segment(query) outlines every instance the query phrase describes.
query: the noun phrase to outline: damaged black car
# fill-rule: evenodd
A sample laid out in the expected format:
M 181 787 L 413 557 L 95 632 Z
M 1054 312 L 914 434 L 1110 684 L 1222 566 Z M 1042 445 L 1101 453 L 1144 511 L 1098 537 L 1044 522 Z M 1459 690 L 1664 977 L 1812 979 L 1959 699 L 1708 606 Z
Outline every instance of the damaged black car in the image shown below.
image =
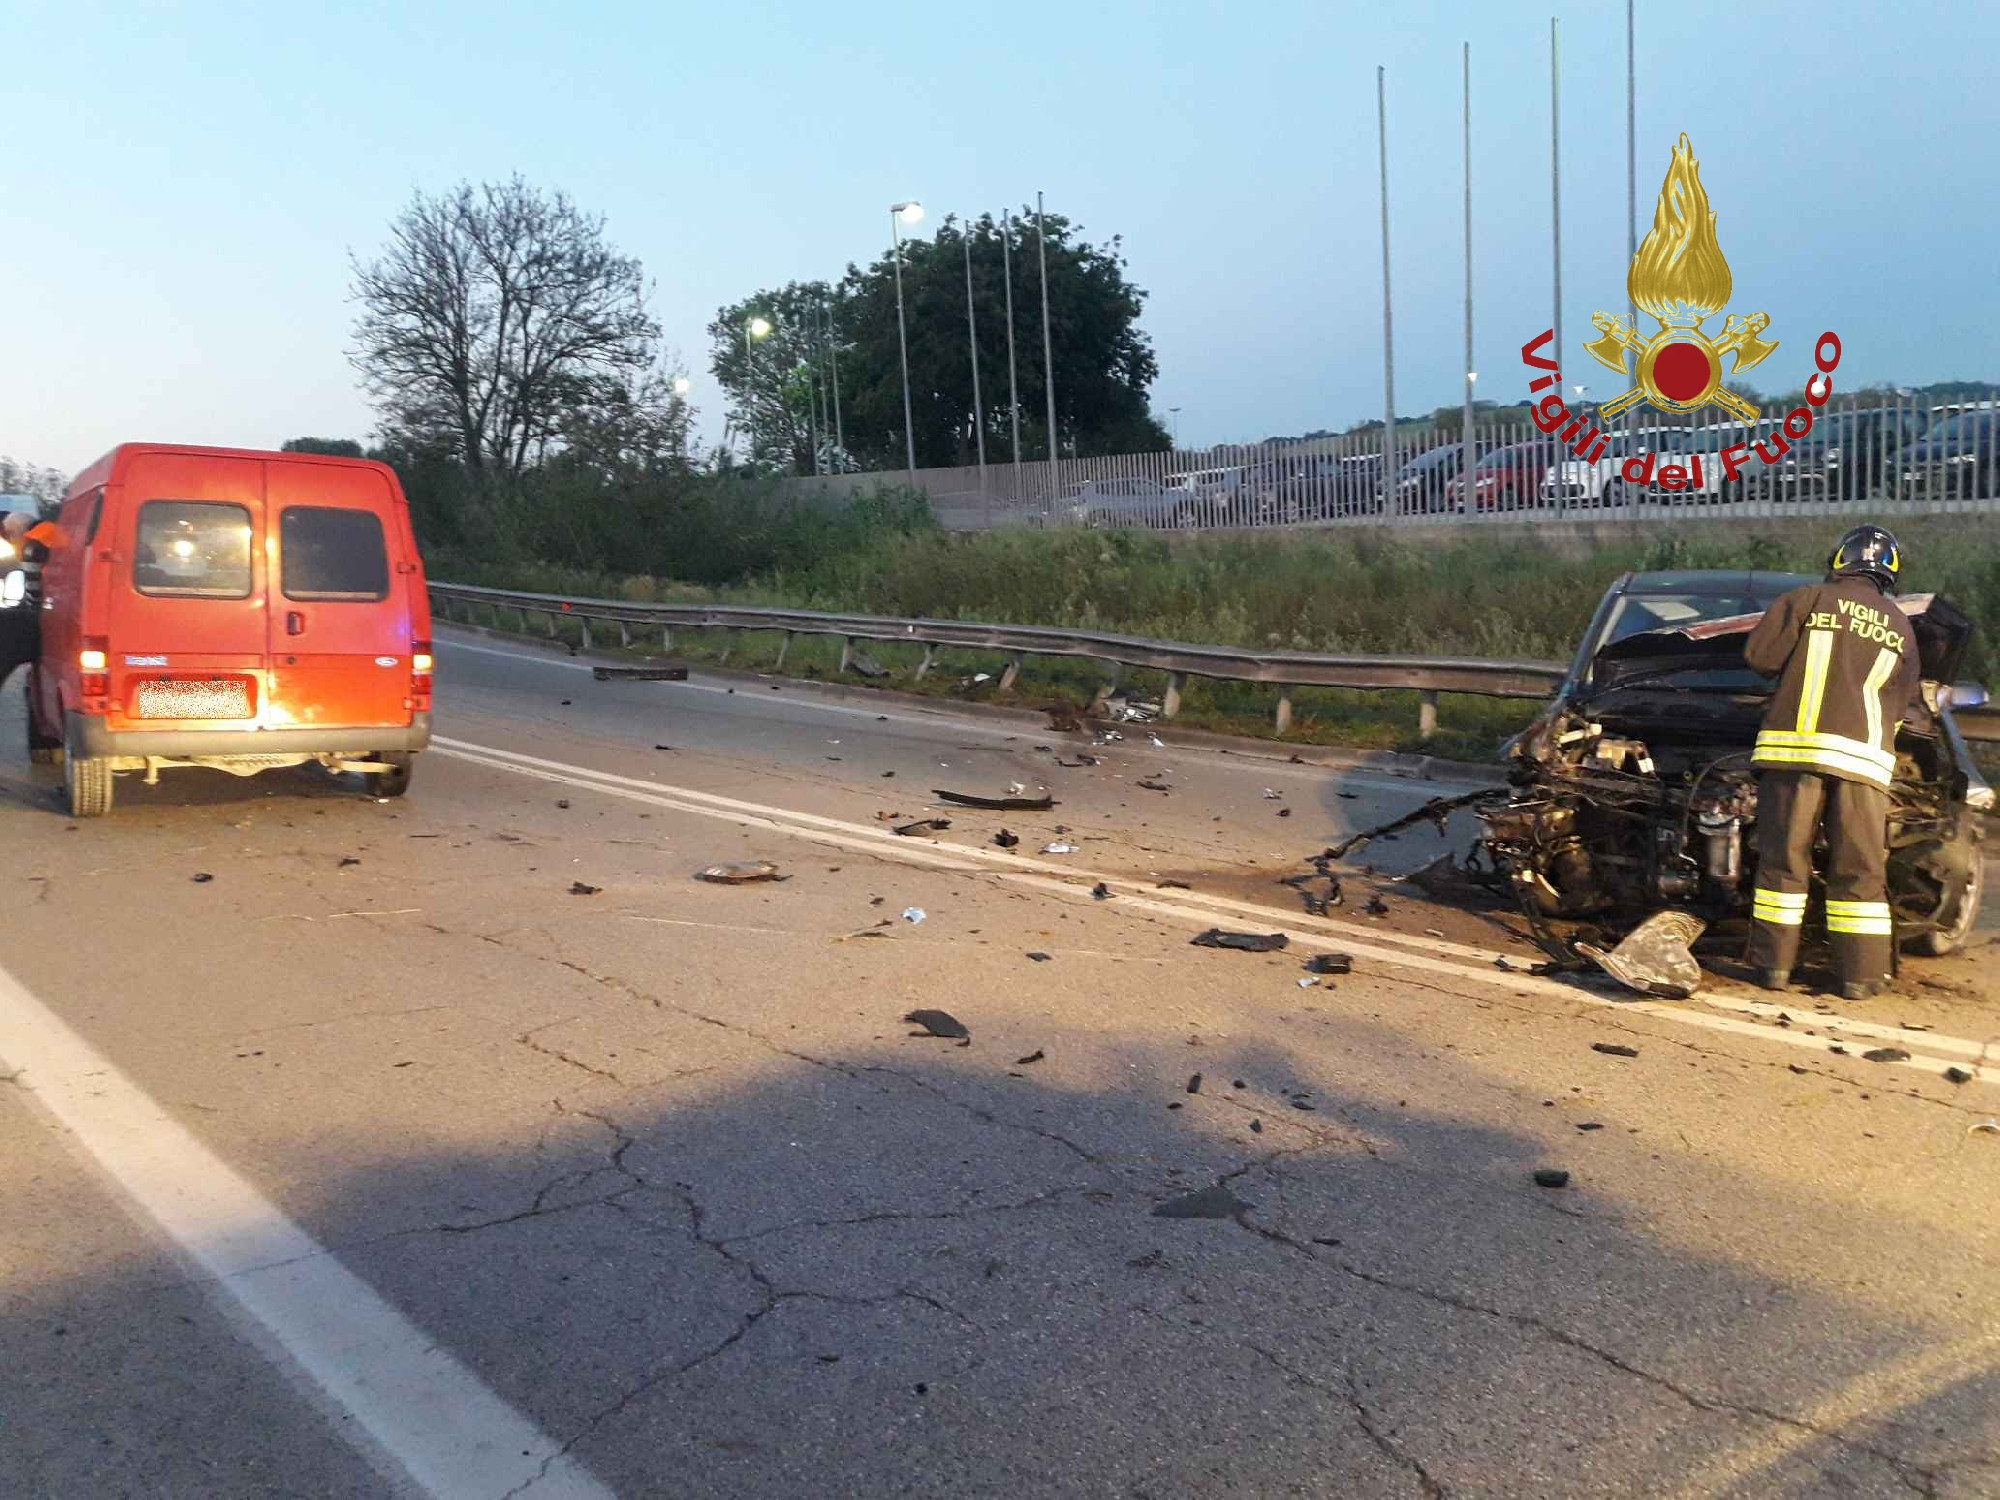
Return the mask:
M 1754 877 L 1758 785 L 1751 750 L 1773 683 L 1747 668 L 1741 651 L 1750 629 L 1779 595 L 1814 580 L 1798 574 L 1733 571 L 1628 573 L 1604 595 L 1556 699 L 1507 748 L 1511 789 L 1505 799 L 1481 808 L 1486 853 L 1548 945 L 1551 922 L 1564 918 L 1618 927 L 1668 907 L 1702 917 L 1716 937 L 1747 930 Z M 1912 623 L 1923 666 L 1923 709 L 1899 730 L 1889 829 L 1889 897 L 1900 946 L 1937 957 L 1961 947 L 1976 922 L 1982 891 L 1984 817 L 1994 799 L 1952 717 L 1952 709 L 1983 705 L 1985 689 L 1959 680 L 1974 627 L 1961 610 L 1934 594 L 1896 600 Z

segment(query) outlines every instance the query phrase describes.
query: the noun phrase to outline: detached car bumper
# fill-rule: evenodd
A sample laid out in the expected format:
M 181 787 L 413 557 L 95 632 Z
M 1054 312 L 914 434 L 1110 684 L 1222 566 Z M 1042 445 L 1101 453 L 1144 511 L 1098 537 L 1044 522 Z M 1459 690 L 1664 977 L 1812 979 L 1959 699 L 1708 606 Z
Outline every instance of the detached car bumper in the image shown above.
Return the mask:
M 273 730 L 225 730 L 179 729 L 111 731 L 102 718 L 69 711 L 65 717 L 66 743 L 84 757 L 138 757 L 189 758 L 336 753 L 351 756 L 385 752 L 413 752 L 427 748 L 431 738 L 430 713 L 414 713 L 408 726 L 314 727 Z

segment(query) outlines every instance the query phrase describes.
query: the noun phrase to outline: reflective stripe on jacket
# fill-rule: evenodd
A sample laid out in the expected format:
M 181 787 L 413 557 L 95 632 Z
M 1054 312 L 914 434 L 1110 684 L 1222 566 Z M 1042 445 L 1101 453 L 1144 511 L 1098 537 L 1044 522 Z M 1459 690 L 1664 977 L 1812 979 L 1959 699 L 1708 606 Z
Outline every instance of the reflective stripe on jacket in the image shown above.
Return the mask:
M 1745 642 L 1745 659 L 1756 672 L 1779 678 L 1756 741 L 1753 763 L 1765 769 L 1810 770 L 1888 788 L 1895 769 L 1895 734 L 1921 692 L 1921 666 L 1912 624 L 1892 599 L 1866 578 L 1844 577 L 1794 590 L 1776 600 Z

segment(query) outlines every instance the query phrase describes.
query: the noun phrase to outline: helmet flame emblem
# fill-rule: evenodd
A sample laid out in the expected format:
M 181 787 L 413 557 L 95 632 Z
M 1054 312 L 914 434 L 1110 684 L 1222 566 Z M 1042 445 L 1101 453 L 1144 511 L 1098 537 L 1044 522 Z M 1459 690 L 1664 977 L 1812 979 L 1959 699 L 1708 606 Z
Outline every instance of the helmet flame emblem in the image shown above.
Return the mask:
M 1747 422 L 1759 416 L 1756 406 L 1722 387 L 1724 354 L 1733 355 L 1732 373 L 1740 374 L 1763 360 L 1779 346 L 1760 337 L 1771 321 L 1765 313 L 1728 315 L 1719 336 L 1711 339 L 1699 325 L 1726 305 L 1734 284 L 1716 234 L 1716 216 L 1709 206 L 1689 137 L 1681 134 L 1657 201 L 1653 223 L 1633 258 L 1627 280 L 1628 295 L 1660 326 L 1650 338 L 1642 338 L 1619 314 L 1594 313 L 1592 323 L 1602 336 L 1583 345 L 1587 352 L 1605 366 L 1627 374 L 1627 351 L 1637 355 L 1634 388 L 1599 409 L 1603 417 L 1615 417 L 1642 399 L 1661 411 L 1686 412 L 1710 404 L 1720 405 Z

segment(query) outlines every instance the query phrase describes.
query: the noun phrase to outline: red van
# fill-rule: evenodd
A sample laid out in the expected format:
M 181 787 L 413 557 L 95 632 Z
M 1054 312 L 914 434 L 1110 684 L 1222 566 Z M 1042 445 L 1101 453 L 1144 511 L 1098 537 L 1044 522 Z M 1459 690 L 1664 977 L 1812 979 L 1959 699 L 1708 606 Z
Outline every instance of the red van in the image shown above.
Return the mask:
M 63 761 L 69 810 L 80 818 L 110 811 L 115 772 L 142 771 L 150 785 L 165 766 L 209 766 L 240 775 L 309 761 L 370 776 L 376 793 L 396 797 L 408 789 L 414 754 L 429 744 L 432 668 L 428 595 L 405 500 L 393 471 L 381 463 L 299 454 L 156 444 L 125 444 L 80 473 L 67 491 L 43 576 L 40 655 L 29 680 L 28 732 L 33 759 Z

